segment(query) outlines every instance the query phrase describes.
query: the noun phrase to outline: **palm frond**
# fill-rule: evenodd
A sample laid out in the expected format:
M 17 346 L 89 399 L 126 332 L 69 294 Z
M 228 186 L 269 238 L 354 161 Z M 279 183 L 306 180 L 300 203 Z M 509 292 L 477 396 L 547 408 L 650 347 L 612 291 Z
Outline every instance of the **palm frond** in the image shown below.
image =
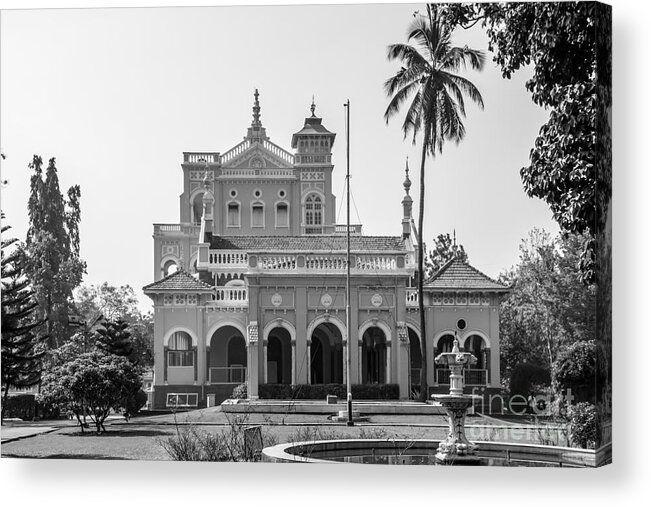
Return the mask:
M 484 108 L 484 104 L 482 96 L 478 89 L 472 82 L 465 78 L 461 76 L 447 72 L 443 72 L 444 75 L 460 89 L 462 93 L 466 95 L 482 109 Z
M 384 118 L 387 123 L 389 122 L 390 118 L 394 116 L 399 110 L 403 103 L 416 91 L 419 86 L 419 81 L 412 81 L 412 82 L 403 87 L 396 92 L 393 96 L 384 114 Z
M 467 69 L 468 65 L 474 70 L 482 70 L 485 63 L 485 56 L 484 51 L 472 49 L 467 46 L 462 47 L 464 48 L 456 47 L 449 48 L 445 55 L 441 58 L 441 69 L 459 71 L 457 70 Z

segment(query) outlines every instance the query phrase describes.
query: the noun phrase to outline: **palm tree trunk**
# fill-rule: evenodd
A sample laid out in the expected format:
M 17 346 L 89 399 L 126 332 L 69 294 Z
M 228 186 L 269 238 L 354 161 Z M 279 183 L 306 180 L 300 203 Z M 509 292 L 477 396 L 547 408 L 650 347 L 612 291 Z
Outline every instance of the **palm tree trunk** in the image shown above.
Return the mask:
M 420 174 L 419 213 L 417 230 L 418 256 L 418 302 L 420 318 L 420 325 L 421 367 L 420 390 L 419 401 L 426 402 L 428 397 L 427 372 L 427 366 L 428 360 L 426 342 L 427 342 L 426 325 L 426 318 L 424 308 L 424 296 L 423 292 L 424 272 L 424 247 L 423 234 L 424 212 L 425 176 L 425 163 L 427 151 L 428 139 L 427 131 L 426 130 L 423 143 Z

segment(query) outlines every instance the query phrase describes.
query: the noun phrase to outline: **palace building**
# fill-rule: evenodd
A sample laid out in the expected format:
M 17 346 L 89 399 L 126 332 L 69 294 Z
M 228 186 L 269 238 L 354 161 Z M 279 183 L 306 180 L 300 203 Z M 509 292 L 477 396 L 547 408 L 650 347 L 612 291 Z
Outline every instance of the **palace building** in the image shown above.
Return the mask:
M 464 372 L 467 388 L 486 392 L 499 388 L 499 300 L 509 289 L 457 258 L 450 260 L 425 286 L 427 337 L 420 334 L 417 292 L 411 285 L 416 269 L 415 238 L 409 176 L 407 170 L 402 201 L 402 217 L 396 219 L 395 236 L 364 236 L 361 225 L 351 225 L 351 333 L 346 330 L 346 225 L 335 224 L 335 197 L 332 192 L 332 149 L 336 134 L 329 131 L 315 114 L 314 104 L 301 129 L 292 135 L 290 152 L 270 141 L 260 119 L 259 93 L 256 89 L 251 124 L 243 141 L 226 152 L 183 153 L 183 192 L 180 198 L 180 220 L 178 224 L 154 224 L 154 282 L 142 288 L 154 303 L 155 335 L 155 362 L 153 388 L 153 408 L 207 406 L 230 397 L 235 386 L 246 382 L 249 399 L 256 399 L 266 384 L 346 384 L 346 342 L 351 336 L 351 384 L 395 384 L 398 398 L 410 400 L 419 384 L 422 361 L 427 361 L 428 384 L 432 393 L 448 390 L 449 371 L 434 364 L 436 354 L 451 349 L 455 332 L 463 348 L 478 357 L 477 363 Z M 426 358 L 421 357 L 420 339 L 426 339 Z

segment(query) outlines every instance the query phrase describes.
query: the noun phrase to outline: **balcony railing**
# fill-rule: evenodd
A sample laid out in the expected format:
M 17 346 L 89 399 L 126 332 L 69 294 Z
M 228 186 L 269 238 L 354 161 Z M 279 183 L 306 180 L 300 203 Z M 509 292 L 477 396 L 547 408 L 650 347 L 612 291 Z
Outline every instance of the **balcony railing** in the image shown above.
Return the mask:
M 409 307 L 417 307 L 418 305 L 418 290 L 409 288 L 406 291 L 406 306 Z
M 463 369 L 463 379 L 464 385 L 471 386 L 483 386 L 487 384 L 487 379 L 488 369 Z M 438 368 L 436 371 L 436 380 L 439 385 L 450 385 L 450 369 L 444 368 Z
M 248 253 L 236 250 L 210 250 L 209 252 L 209 263 L 211 267 L 216 267 L 222 269 L 247 270 L 248 266 Z
M 218 152 L 184 152 L 184 163 L 205 165 L 206 163 L 210 164 L 214 164 L 219 162 L 220 156 Z
M 165 236 L 177 236 L 181 235 L 192 236 L 198 236 L 201 228 L 200 224 L 154 224 L 154 235 Z
M 350 224 L 350 235 L 362 235 L 362 224 Z M 346 224 L 336 224 L 335 227 L 334 233 L 338 235 L 347 235 L 347 228 Z
M 220 159 L 221 164 L 225 164 L 236 157 L 241 154 L 248 149 L 251 145 L 251 141 L 247 139 L 242 142 L 233 148 L 222 155 Z
M 270 151 L 276 156 L 280 158 L 289 164 L 294 165 L 294 155 L 290 153 L 269 141 L 264 139 L 263 144 L 264 148 Z
M 235 383 L 239 384 L 245 382 L 247 377 L 247 367 L 241 366 L 219 367 L 209 367 L 209 380 L 210 384 L 226 384 Z
M 243 273 L 276 273 L 307 274 L 311 273 L 320 274 L 343 274 L 346 270 L 346 254 L 260 253 L 249 253 L 239 250 L 208 249 L 208 262 L 198 262 L 197 266 L 201 269 L 206 268 L 217 270 Z M 388 255 L 380 254 L 352 254 L 351 273 L 356 274 L 381 273 L 383 272 L 393 274 L 400 270 L 398 260 L 405 259 L 403 254 Z
M 212 297 L 212 301 L 216 306 L 233 307 L 248 307 L 248 291 L 246 287 L 216 287 Z

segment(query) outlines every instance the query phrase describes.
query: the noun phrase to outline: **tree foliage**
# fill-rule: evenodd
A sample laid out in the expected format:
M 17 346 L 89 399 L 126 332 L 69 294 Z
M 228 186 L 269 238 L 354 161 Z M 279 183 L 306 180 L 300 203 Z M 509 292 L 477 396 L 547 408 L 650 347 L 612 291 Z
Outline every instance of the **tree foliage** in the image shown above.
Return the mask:
M 34 298 L 29 279 L 25 277 L 20 255 L 16 249 L 10 250 L 10 247 L 16 243 L 16 238 L 5 238 L 10 226 L 3 225 L 1 231 L 3 237 L 1 243 L 1 330 L 1 375 L 4 398 L 2 409 L 2 420 L 4 420 L 5 411 L 9 389 L 29 387 L 37 384 L 41 378 L 44 337 L 38 334 L 38 328 L 41 323 L 37 317 L 37 304 Z
M 433 247 L 425 261 L 426 276 L 426 280 L 430 279 L 451 259 L 456 257 L 465 262 L 469 259 L 463 245 L 457 245 L 455 240 L 451 238 L 449 233 L 444 234 L 440 234 L 435 238 Z
M 150 313 L 144 314 L 139 311 L 134 289 L 128 285 L 117 287 L 105 282 L 99 285 L 82 286 L 75 292 L 74 303 L 77 311 L 85 323 L 92 322 L 100 315 L 104 318 L 92 333 L 95 340 L 99 337 L 96 331 L 101 331 L 101 327 L 109 323 L 111 327 L 111 333 L 117 332 L 115 326 L 118 322 L 122 324 L 126 323 L 126 328 L 123 332 L 129 332 L 131 351 L 128 355 L 132 361 L 143 368 L 153 367 L 153 317 Z
M 86 413 L 95 425 L 97 432 L 105 431 L 104 422 L 112 410 L 126 409 L 129 400 L 136 398 L 141 385 L 141 380 L 138 369 L 124 357 L 95 351 L 82 354 L 72 361 L 56 366 L 44 376 L 40 399 L 45 405 L 61 405 L 76 415 L 83 431 L 84 426 L 81 422 L 81 417 Z
M 530 65 L 534 74 L 525 84 L 535 103 L 550 110 L 549 120 L 541 129 L 530 154 L 530 165 L 521 169 L 521 176 L 527 195 L 542 199 L 549 205 L 555 219 L 565 233 L 586 234 L 580 261 L 582 275 L 586 284 L 594 283 L 597 277 L 597 243 L 602 241 L 611 197 L 612 166 L 610 113 L 611 101 L 611 7 L 595 2 L 513 2 L 500 4 L 448 4 L 446 10 L 451 23 L 465 27 L 481 22 L 489 37 L 489 47 L 505 78 L 509 78 L 520 69 Z
M 29 225 L 25 247 L 22 251 L 26 273 L 32 282 L 41 317 L 45 322 L 50 347 L 54 348 L 63 344 L 72 333 L 69 323 L 73 290 L 81 283 L 86 266 L 79 256 L 80 188 L 75 185 L 68 190 L 66 200 L 60 191 L 55 159 L 50 160 L 44 176 L 41 157 L 35 155 L 32 162 L 29 166 L 33 172 L 30 182 L 30 194 L 28 203 Z
M 552 380 L 557 392 L 571 390 L 576 401 L 587 401 L 594 402 L 598 394 L 596 387 L 603 379 L 605 375 L 603 368 L 603 360 L 599 348 L 594 340 L 576 342 L 565 347 L 554 362 L 552 370 Z
M 397 115 L 402 106 L 407 108 L 401 128 L 405 138 L 410 137 L 414 145 L 422 135 L 422 147 L 420 173 L 420 193 L 419 198 L 417 280 L 421 335 L 426 336 L 423 289 L 424 273 L 424 246 L 423 235 L 425 180 L 425 158 L 441 153 L 445 142 L 459 143 L 465 136 L 465 103 L 466 97 L 483 108 L 483 100 L 479 91 L 472 82 L 458 73 L 460 69 L 471 68 L 479 71 L 483 68 L 484 56 L 482 52 L 467 47 L 454 47 L 451 42 L 453 27 L 437 4 L 429 4 L 425 16 L 416 12 L 407 32 L 407 43 L 392 44 L 388 47 L 387 58 L 401 62 L 401 68 L 383 84 L 390 100 L 384 115 L 386 122 Z M 427 373 L 426 362 L 422 364 L 420 385 L 420 400 L 425 401 L 427 394 Z M 421 340 L 421 355 L 426 358 L 426 340 Z
M 583 237 L 558 235 L 557 239 L 538 229 L 534 229 L 520 247 L 520 259 L 519 264 L 499 277 L 501 281 L 511 285 L 510 295 L 502 301 L 500 311 L 500 331 L 501 367 L 504 378 L 508 378 L 519 363 L 530 363 L 544 366 L 550 373 L 553 364 L 562 348 L 575 342 L 594 339 L 596 323 L 596 287 L 584 285 L 578 261 L 582 254 Z

